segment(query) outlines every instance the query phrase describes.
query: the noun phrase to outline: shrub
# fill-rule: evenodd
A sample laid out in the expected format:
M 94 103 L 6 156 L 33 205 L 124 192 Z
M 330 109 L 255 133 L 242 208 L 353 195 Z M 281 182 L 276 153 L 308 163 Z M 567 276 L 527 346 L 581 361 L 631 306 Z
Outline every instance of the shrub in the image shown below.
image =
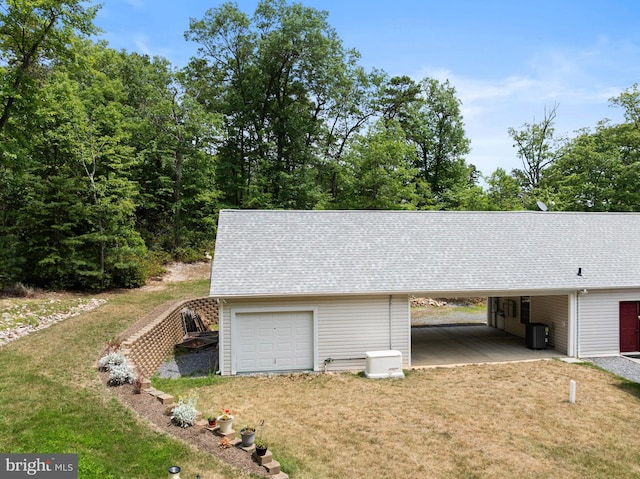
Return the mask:
M 196 402 L 195 398 L 188 398 L 186 401 L 179 397 L 178 405 L 174 408 L 172 410 L 171 420 L 179 426 L 185 428 L 193 425 L 194 424 L 198 413 L 195 406 Z
M 99 369 L 103 371 L 110 371 L 113 366 L 119 365 L 126 362 L 126 358 L 123 354 L 116 352 L 111 352 L 100 358 L 98 363 Z
M 132 384 L 136 381 L 136 376 L 135 372 L 129 363 L 125 361 L 125 362 L 111 366 L 109 370 L 109 384 L 113 386 L 121 385 L 128 383 Z

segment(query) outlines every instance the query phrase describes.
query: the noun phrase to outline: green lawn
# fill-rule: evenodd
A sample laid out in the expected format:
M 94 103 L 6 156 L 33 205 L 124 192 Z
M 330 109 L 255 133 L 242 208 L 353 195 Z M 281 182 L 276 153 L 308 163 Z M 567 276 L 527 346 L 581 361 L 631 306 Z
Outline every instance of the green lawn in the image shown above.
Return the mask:
M 196 397 L 198 407 L 204 414 L 230 407 L 237 419 L 236 426 L 265 424 L 258 432 L 267 440 L 275 458 L 294 479 L 388 478 L 392 477 L 475 478 L 633 478 L 640 477 L 640 450 L 632 444 L 640 419 L 640 393 L 639 386 L 593 368 L 553 361 L 508 364 L 492 364 L 407 371 L 407 379 L 371 381 L 358 374 L 313 374 L 223 378 L 215 377 L 170 381 L 154 379 L 155 386 L 171 394 Z M 31 453 L 79 453 L 80 478 L 166 478 L 168 466 L 176 464 L 183 468 L 182 478 L 223 479 L 248 477 L 247 475 L 154 429 L 112 398 L 98 378 L 95 364 L 106 344 L 162 302 L 207 294 L 207 281 L 171 284 L 163 291 L 132 291 L 101 295 L 108 303 L 93 311 L 76 316 L 0 348 L 0 451 Z M 567 403 L 569 380 L 578 381 L 578 403 Z
M 118 334 L 158 305 L 170 300 L 207 295 L 207 281 L 169 284 L 165 290 L 152 292 L 128 291 L 99 295 L 108 302 L 96 310 L 71 318 L 0 348 L 0 451 L 7 453 L 77 453 L 79 457 L 79 477 L 107 479 L 134 478 L 165 478 L 169 466 L 177 464 L 183 468 L 182 478 L 193 478 L 199 473 L 203 479 L 244 477 L 212 456 L 196 452 L 186 445 L 164 434 L 158 433 L 138 419 L 136 415 L 111 398 L 100 382 L 94 366 L 105 345 Z

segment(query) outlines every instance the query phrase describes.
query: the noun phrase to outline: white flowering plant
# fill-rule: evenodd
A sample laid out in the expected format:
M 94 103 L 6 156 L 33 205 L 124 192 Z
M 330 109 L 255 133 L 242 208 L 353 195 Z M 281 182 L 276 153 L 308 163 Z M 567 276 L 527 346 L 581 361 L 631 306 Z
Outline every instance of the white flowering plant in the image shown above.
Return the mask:
M 180 396 L 177 406 L 172 409 L 171 420 L 180 427 L 184 428 L 194 425 L 198 412 L 195 407 L 196 403 L 196 399 L 192 397 L 185 399 Z
M 112 366 L 121 364 L 126 362 L 126 357 L 122 353 L 116 352 L 111 352 L 99 359 L 98 365 L 99 369 L 103 371 L 109 371 Z
M 105 371 L 109 372 L 109 377 L 108 384 L 112 386 L 116 386 L 128 383 L 133 385 L 136 380 L 136 374 L 132 366 L 128 362 L 126 358 L 122 353 L 116 352 L 110 352 L 98 360 L 98 367 L 101 371 Z
M 134 370 L 130 364 L 126 360 L 125 362 L 111 366 L 109 370 L 109 384 L 113 386 L 121 385 L 126 383 L 133 384 L 136 379 L 136 374 Z

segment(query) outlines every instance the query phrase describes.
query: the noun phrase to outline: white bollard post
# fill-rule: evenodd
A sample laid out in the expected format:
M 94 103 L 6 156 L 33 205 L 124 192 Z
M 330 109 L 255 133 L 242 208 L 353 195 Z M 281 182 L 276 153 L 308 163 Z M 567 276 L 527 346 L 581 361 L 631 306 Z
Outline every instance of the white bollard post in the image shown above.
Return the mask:
M 572 404 L 576 402 L 576 381 L 574 380 L 570 380 L 569 386 L 569 402 Z

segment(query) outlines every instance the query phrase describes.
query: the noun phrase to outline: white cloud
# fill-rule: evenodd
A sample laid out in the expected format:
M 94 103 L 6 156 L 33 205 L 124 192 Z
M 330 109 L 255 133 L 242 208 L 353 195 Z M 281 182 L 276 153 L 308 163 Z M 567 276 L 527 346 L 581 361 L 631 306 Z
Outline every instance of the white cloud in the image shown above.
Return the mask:
M 609 99 L 618 95 L 634 83 L 628 79 L 636 78 L 640 72 L 640 68 L 634 64 L 628 66 L 630 58 L 637 58 L 640 48 L 632 44 L 622 42 L 614 43 L 602 36 L 596 43 L 581 50 L 566 48 L 548 49 L 537 51 L 527 60 L 518 64 L 524 69 L 501 77 L 491 78 L 483 71 L 482 76 L 472 71 L 464 72 L 443 68 L 424 67 L 411 76 L 417 80 L 428 76 L 442 81 L 449 80 L 462 104 L 462 109 L 467 135 L 471 140 L 472 150 L 466 161 L 474 164 L 487 176 L 499 166 L 508 171 L 521 166 L 508 133 L 508 127 L 519 128 L 524 124 L 539 121 L 544 117 L 545 111 L 557 104 L 556 131 L 558 135 L 572 136 L 576 130 L 583 128 L 594 128 L 598 121 L 608 118 L 622 122 L 622 113 L 611 108 Z

